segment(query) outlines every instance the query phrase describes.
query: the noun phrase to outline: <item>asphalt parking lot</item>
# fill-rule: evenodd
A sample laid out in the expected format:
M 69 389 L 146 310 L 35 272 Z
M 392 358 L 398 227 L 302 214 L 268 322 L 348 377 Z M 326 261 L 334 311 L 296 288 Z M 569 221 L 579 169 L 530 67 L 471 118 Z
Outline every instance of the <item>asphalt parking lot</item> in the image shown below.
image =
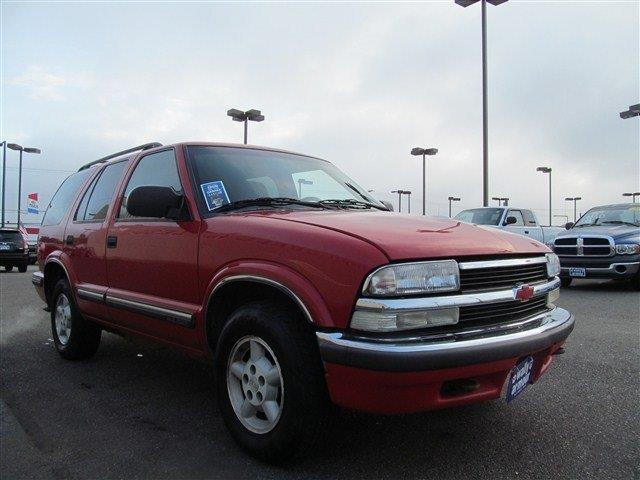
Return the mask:
M 86 362 L 66 362 L 58 356 L 51 341 L 49 317 L 30 283 L 32 266 L 27 274 L 0 272 L 1 336 L 1 478 L 6 479 L 31 478 L 169 478 L 173 479 L 228 478 L 365 478 L 639 478 L 639 450 L 640 295 L 625 285 L 601 281 L 585 281 L 563 291 L 559 304 L 573 312 L 578 321 L 564 355 L 558 356 L 547 375 L 509 406 L 502 400 L 463 408 L 409 415 L 381 417 L 345 411 L 337 412 L 332 426 L 313 453 L 295 463 L 278 467 L 266 465 L 245 456 L 229 438 L 215 404 L 210 367 L 167 349 L 137 344 L 106 333 L 97 356 Z

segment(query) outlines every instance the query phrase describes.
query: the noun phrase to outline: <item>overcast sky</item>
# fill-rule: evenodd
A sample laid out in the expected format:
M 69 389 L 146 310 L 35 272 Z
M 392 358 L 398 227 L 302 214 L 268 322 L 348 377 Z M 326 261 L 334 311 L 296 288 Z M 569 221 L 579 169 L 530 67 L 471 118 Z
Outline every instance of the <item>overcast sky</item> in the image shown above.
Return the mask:
M 258 108 L 267 116 L 264 123 L 249 125 L 249 142 L 316 155 L 328 159 L 381 199 L 391 199 L 390 189 L 412 189 L 412 214 L 421 211 L 421 161 L 409 153 L 413 146 L 438 147 L 438 156 L 429 158 L 427 174 L 428 212 L 446 215 L 448 195 L 463 197 L 455 210 L 482 205 L 482 163 L 480 6 L 463 9 L 449 1 L 413 3 L 105 3 L 1 3 L 2 50 L 1 139 L 42 148 L 43 154 L 24 158 L 23 209 L 29 192 L 39 192 L 44 206 L 63 178 L 84 163 L 117 150 L 149 141 L 168 143 L 192 140 L 233 142 L 242 140 L 242 127 L 225 116 L 227 108 Z M 513 205 L 532 208 L 547 221 L 547 176 L 534 171 L 540 165 L 553 167 L 554 214 L 573 214 L 565 196 L 583 196 L 580 211 L 597 204 L 622 202 L 621 192 L 640 190 L 640 117 L 622 121 L 617 113 L 640 101 L 640 4 L 636 1 L 511 1 L 498 7 L 488 6 L 489 42 L 490 196 L 509 196 Z M 8 152 L 7 207 L 16 215 L 17 152 Z M 26 215 L 25 221 L 39 221 L 38 216 Z

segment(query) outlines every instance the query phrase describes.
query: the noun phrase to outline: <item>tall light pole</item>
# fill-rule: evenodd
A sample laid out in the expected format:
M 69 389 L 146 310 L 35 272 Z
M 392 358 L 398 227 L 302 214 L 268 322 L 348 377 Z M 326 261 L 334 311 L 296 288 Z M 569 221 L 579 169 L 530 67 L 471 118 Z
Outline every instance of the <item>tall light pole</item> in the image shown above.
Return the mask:
M 449 205 L 449 218 L 453 217 L 452 216 L 452 202 L 455 201 L 460 201 L 461 199 L 457 197 L 450 196 L 448 197 Z
M 401 213 L 401 205 L 402 195 L 404 192 L 404 190 L 402 190 L 398 189 L 400 190 L 396 190 L 389 192 L 393 194 L 396 193 L 398 194 L 398 212 Z
M 509 197 L 492 197 L 492 200 L 494 200 L 498 202 L 498 206 L 503 206 L 503 203 L 501 202 L 504 202 L 504 206 L 508 206 Z
M 632 197 L 632 202 L 635 203 L 636 203 L 636 196 L 640 196 L 640 192 L 632 192 L 634 193 L 628 192 L 630 193 L 623 193 L 623 197 Z
M 408 197 L 407 200 L 407 205 L 408 205 L 407 209 L 407 213 L 410 214 L 411 210 L 411 196 L 412 192 L 407 190 L 402 191 L 402 193 Z
M 548 167 L 539 167 L 538 166 L 537 171 L 544 173 L 548 173 L 549 175 L 549 226 L 553 225 L 552 224 L 552 182 L 551 178 L 552 168 Z
M 487 35 L 486 4 L 487 1 L 495 6 L 505 3 L 507 0 L 455 0 L 455 3 L 463 7 L 467 7 L 479 1 L 481 1 L 482 29 L 482 65 L 483 95 L 482 99 L 483 107 L 483 207 L 489 206 L 488 169 L 488 111 L 487 88 L 487 79 L 488 75 L 487 68 Z
M 7 147 L 13 150 L 16 150 L 20 152 L 19 157 L 19 167 L 18 190 L 18 194 L 17 217 L 17 222 L 18 228 L 20 225 L 20 220 L 21 210 L 20 212 L 21 204 L 21 191 L 22 169 L 22 162 L 23 152 L 27 153 L 40 154 L 41 150 L 37 148 L 29 147 L 23 147 L 17 144 L 7 144 Z
M 619 114 L 622 119 L 626 119 L 638 116 L 640 116 L 640 104 L 635 104 L 637 105 L 631 105 L 627 111 L 620 112 L 620 114 Z
M 3 154 L 2 177 L 2 199 L 1 218 L 1 222 L 0 226 L 4 227 L 5 223 L 5 201 L 6 179 L 6 150 L 7 144 L 6 140 L 2 141 L 3 149 Z
M 574 220 L 574 224 L 577 218 L 577 201 L 581 200 L 583 198 L 579 197 L 567 197 L 566 196 L 565 201 L 573 201 L 574 211 L 574 216 L 573 214 Z
M 422 204 L 422 215 L 426 215 L 426 156 L 429 155 L 430 156 L 438 154 L 438 149 L 434 148 L 427 148 L 415 147 L 411 150 L 411 154 L 415 156 L 422 156 L 423 160 L 423 173 Z
M 260 110 L 251 109 L 246 111 L 242 111 L 237 109 L 231 109 L 227 111 L 227 115 L 231 117 L 233 121 L 244 122 L 244 144 L 247 144 L 248 130 L 248 121 L 262 122 L 266 118 L 261 114 Z

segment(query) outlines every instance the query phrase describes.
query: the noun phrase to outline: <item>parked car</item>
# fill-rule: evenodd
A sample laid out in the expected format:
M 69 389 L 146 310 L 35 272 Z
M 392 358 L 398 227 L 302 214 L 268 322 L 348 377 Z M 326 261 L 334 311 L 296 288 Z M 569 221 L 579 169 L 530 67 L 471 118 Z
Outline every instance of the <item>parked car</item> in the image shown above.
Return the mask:
M 541 377 L 575 325 L 570 313 L 554 305 L 560 286 L 558 257 L 543 245 L 521 237 L 445 219 L 432 219 L 391 213 L 331 163 L 318 158 L 274 149 L 210 143 L 184 143 L 166 146 L 153 143 L 115 154 L 81 168 L 61 185 L 44 216 L 38 247 L 39 271 L 33 274 L 32 282 L 50 310 L 54 345 L 62 357 L 74 360 L 90 357 L 98 349 L 102 329 L 150 338 L 213 361 L 217 379 L 217 398 L 224 421 L 235 440 L 253 455 L 270 462 L 307 451 L 325 423 L 328 404 L 378 413 L 412 412 L 456 406 L 499 398 L 505 383 L 508 402 Z
M 20 272 L 26 272 L 29 262 L 29 248 L 25 238 L 18 228 L 0 228 L 0 264 L 6 271 L 10 271 L 16 266 Z
M 538 221 L 536 215 L 532 210 L 512 207 L 482 207 L 478 208 L 464 210 L 458 213 L 455 218 L 464 222 L 492 227 L 527 236 L 546 244 L 552 248 L 554 237 L 564 230 L 562 227 L 542 227 Z
M 604 278 L 631 281 L 636 289 L 640 290 L 640 204 L 631 203 L 600 206 L 592 208 L 575 223 L 567 223 L 567 232 L 557 236 L 554 243 L 554 250 L 560 259 L 562 285 L 568 287 L 574 279 L 593 278 Z

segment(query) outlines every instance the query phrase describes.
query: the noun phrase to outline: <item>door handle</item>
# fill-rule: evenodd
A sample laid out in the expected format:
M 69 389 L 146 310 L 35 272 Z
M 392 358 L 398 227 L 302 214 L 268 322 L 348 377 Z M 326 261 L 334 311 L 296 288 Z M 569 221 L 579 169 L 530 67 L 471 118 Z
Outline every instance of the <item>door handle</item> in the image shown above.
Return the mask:
M 71 246 L 74 244 L 75 239 L 73 235 L 67 235 L 67 236 L 65 239 L 65 244 Z
M 529 230 L 525 230 L 524 232 L 525 234 L 529 234 Z
M 108 237 L 107 235 L 107 248 L 116 248 L 117 244 L 117 236 L 113 235 L 109 235 Z

